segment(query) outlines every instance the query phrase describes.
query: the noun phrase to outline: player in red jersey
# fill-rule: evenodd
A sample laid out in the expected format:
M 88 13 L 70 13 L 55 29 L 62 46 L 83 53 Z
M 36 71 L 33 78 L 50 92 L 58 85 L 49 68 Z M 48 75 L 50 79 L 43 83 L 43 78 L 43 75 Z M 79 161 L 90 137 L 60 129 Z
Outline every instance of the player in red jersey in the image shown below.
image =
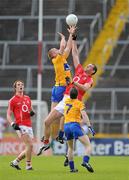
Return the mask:
M 22 170 L 21 169 L 19 166 L 19 162 L 26 157 L 26 170 L 32 170 L 31 159 L 32 154 L 32 150 L 33 146 L 32 145 L 33 134 L 31 118 L 35 113 L 33 110 L 30 97 L 25 95 L 24 94 L 24 82 L 20 80 L 16 80 L 13 85 L 15 93 L 13 97 L 9 100 L 7 112 L 7 119 L 10 124 L 16 132 L 21 140 L 24 142 L 25 146 L 25 150 L 20 153 L 15 160 L 13 160 L 10 164 L 10 165 L 18 170 Z M 12 114 L 14 115 L 15 121 L 12 120 Z
M 77 86 L 76 87 L 78 91 L 78 99 L 81 100 L 83 96 L 88 89 L 92 87 L 93 82 L 92 75 L 94 75 L 97 71 L 97 67 L 93 64 L 88 64 L 85 69 L 83 68 L 81 64 L 80 64 L 78 51 L 76 41 L 75 42 L 76 38 L 77 37 L 73 36 L 72 47 L 72 51 L 73 61 L 75 69 L 75 74 L 73 80 L 73 81 L 70 85 L 66 87 L 66 91 L 65 91 L 63 99 L 59 103 L 49 114 L 45 120 L 44 137 L 43 146 L 41 147 L 40 148 L 38 153 L 36 154 L 39 155 L 44 151 L 50 148 L 49 140 L 50 134 L 50 127 L 53 121 L 54 121 L 58 118 L 62 117 L 63 116 L 65 103 L 64 103 L 66 99 L 67 98 L 69 97 L 70 89 L 75 86 Z

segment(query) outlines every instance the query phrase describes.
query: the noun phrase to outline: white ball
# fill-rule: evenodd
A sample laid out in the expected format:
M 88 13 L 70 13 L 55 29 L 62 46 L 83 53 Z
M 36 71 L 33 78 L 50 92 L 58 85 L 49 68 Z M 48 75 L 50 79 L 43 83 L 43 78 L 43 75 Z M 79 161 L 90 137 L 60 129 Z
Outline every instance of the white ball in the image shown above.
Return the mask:
M 74 14 L 69 14 L 66 18 L 66 23 L 70 26 L 76 26 L 76 25 L 78 21 L 78 19 L 76 15 Z

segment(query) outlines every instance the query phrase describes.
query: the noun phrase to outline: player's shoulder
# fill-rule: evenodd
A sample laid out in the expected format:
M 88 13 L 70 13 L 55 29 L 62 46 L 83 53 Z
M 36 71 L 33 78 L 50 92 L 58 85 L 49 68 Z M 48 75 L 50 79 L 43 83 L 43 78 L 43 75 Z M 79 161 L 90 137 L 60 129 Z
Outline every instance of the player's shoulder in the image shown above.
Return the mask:
M 24 95 L 24 98 L 30 99 L 31 98 L 27 95 Z
M 70 103 L 71 101 L 70 97 L 69 99 L 68 97 L 65 101 L 65 103 Z
M 80 73 L 84 72 L 84 70 L 81 64 L 79 63 L 76 67 L 76 69 L 75 67 L 76 72 Z
M 9 102 L 15 100 L 16 96 L 15 95 L 13 96 L 9 99 Z
M 80 106 L 84 105 L 85 104 L 81 101 L 77 99 L 76 102 L 77 105 Z
M 8 103 L 11 104 L 14 102 L 15 102 L 16 98 L 15 94 L 14 96 L 11 96 L 13 97 L 9 99 Z

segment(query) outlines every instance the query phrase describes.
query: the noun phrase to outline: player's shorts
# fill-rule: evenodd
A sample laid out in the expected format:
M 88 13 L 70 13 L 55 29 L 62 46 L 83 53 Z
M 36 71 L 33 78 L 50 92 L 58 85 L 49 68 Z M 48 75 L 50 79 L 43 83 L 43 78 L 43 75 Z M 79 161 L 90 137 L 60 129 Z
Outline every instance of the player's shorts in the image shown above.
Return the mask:
M 63 98 L 66 87 L 67 86 L 53 86 L 52 90 L 51 101 L 54 102 L 60 102 Z
M 84 134 L 81 127 L 79 123 L 73 122 L 68 123 L 64 124 L 64 129 L 65 135 L 67 140 L 75 139 L 79 139 L 77 138 L 80 137 L 84 135 Z
M 69 95 L 64 95 L 63 99 L 60 101 L 54 109 L 55 109 L 62 114 L 64 114 L 65 101 L 68 97 L 69 99 Z
M 20 129 L 22 135 L 23 134 L 28 134 L 31 139 L 33 139 L 34 136 L 33 133 L 32 127 L 24 126 L 25 125 L 21 125 L 19 126 L 21 130 Z

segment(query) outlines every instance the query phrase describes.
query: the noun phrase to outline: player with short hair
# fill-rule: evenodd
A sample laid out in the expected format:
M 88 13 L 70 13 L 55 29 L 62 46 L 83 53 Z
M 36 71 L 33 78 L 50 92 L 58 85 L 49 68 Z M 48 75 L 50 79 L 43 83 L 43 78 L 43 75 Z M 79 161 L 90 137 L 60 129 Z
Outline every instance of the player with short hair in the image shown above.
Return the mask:
M 78 92 L 78 99 L 81 101 L 85 93 L 88 89 L 92 87 L 93 81 L 92 77 L 97 71 L 97 67 L 93 64 L 88 64 L 85 69 L 83 68 L 81 64 L 80 64 L 78 51 L 76 42 L 76 38 L 73 34 L 72 49 L 72 51 L 73 61 L 75 69 L 75 74 L 73 78 L 73 82 L 66 87 L 66 91 L 65 91 L 63 99 L 58 104 L 49 114 L 46 118 L 44 122 L 45 123 L 44 136 L 43 146 L 41 146 L 37 155 L 40 155 L 42 152 L 43 151 L 47 150 L 50 146 L 49 142 L 50 132 L 50 127 L 53 121 L 54 122 L 57 118 L 61 118 L 63 116 L 64 110 L 64 105 L 65 99 L 69 97 L 69 93 L 71 88 L 75 86 L 77 88 Z
M 64 93 L 66 89 L 67 84 L 68 85 L 72 78 L 71 77 L 70 67 L 68 63 L 67 64 L 67 59 L 70 53 L 72 46 L 72 36 L 75 32 L 75 28 L 76 27 L 72 26 L 68 28 L 69 36 L 68 40 L 66 43 L 65 36 L 61 33 L 57 33 L 60 35 L 61 39 L 60 43 L 60 47 L 59 49 L 53 48 L 48 51 L 48 57 L 51 59 L 54 66 L 55 76 L 55 84 L 52 89 L 51 102 L 51 110 L 63 99 Z M 56 133 L 52 135 L 55 136 L 52 138 L 56 138 L 58 133 L 54 132 Z M 58 125 L 56 121 L 56 124 L 52 124 L 54 128 L 54 125 Z
M 85 135 L 80 124 L 81 124 L 81 121 L 86 124 L 87 124 L 88 128 L 90 128 L 93 136 L 94 136 L 95 132 L 93 128 L 92 128 L 88 117 L 85 110 L 85 105 L 81 101 L 77 99 L 78 93 L 77 89 L 75 87 L 70 89 L 70 98 L 68 98 L 65 100 L 64 117 L 64 130 L 67 141 L 68 147 L 68 158 L 69 162 L 70 172 L 77 172 L 78 170 L 74 168 L 73 153 L 74 149 L 73 146 L 74 140 L 79 139 L 79 140 L 85 147 L 85 154 L 83 158 L 82 166 L 86 168 L 90 172 L 95 172 L 89 163 L 90 156 L 92 148 L 91 145 L 89 138 L 87 135 Z M 82 116 L 82 120 L 81 118 Z
M 16 80 L 13 85 L 13 86 L 15 93 L 13 97 L 9 100 L 7 112 L 7 119 L 10 124 L 16 132 L 20 139 L 24 142 L 25 146 L 25 150 L 22 151 L 17 157 L 17 158 L 10 163 L 10 166 L 17 169 L 17 170 L 21 170 L 21 168 L 19 166 L 19 162 L 26 157 L 26 170 L 33 170 L 31 163 L 31 159 L 33 146 L 32 144 L 33 134 L 31 118 L 35 113 L 32 107 L 32 105 L 30 97 L 24 94 L 24 82 L 21 80 Z M 14 115 L 15 121 L 13 121 L 12 117 L 12 113 Z

